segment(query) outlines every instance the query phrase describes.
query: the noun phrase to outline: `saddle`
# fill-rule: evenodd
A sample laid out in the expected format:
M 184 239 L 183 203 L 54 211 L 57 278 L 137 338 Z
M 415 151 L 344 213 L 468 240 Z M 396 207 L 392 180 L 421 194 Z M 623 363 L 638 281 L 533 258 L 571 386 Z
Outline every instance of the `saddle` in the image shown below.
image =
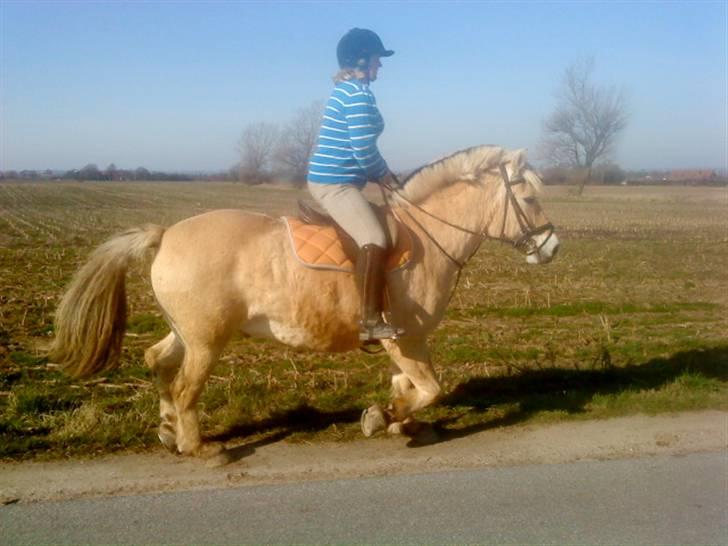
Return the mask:
M 307 203 L 299 200 L 299 212 L 298 217 L 287 216 L 281 217 L 287 228 L 293 254 L 301 264 L 314 269 L 347 272 L 353 272 L 358 252 L 358 248 L 354 240 L 328 215 L 316 209 Z M 408 228 L 394 217 L 387 207 L 373 205 L 376 213 L 387 234 L 389 253 L 386 263 L 387 271 L 403 268 L 411 261 L 412 249 L 412 239 Z

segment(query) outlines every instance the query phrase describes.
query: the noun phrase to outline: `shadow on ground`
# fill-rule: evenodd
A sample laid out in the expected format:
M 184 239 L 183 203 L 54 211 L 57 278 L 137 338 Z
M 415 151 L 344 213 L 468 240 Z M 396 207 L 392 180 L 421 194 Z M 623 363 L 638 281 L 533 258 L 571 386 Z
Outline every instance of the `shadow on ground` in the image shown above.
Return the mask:
M 474 377 L 458 385 L 440 401 L 440 406 L 451 409 L 457 415 L 439 420 L 432 424 L 436 439 L 420 443 L 416 436 L 409 445 L 414 448 L 425 443 L 443 442 L 493 428 L 512 426 L 526 421 L 539 412 L 560 411 L 572 414 L 582 413 L 595 396 L 655 390 L 667 385 L 687 373 L 728 382 L 728 345 L 715 348 L 680 352 L 666 358 L 656 358 L 642 364 L 620 367 L 606 366 L 592 370 L 547 369 L 522 372 L 517 375 L 496 377 Z M 238 448 L 240 457 L 247 455 L 256 447 L 281 440 L 295 433 L 321 431 L 335 424 L 352 423 L 358 421 L 363 408 L 351 407 L 335 412 L 326 412 L 306 405 L 273 415 L 261 421 L 234 426 L 209 438 L 210 440 L 226 442 L 247 437 L 258 438 Z M 484 411 L 497 406 L 512 408 L 501 417 L 463 427 L 452 427 L 465 412 Z
M 327 412 L 319 410 L 308 405 L 302 405 L 293 409 L 276 413 L 266 419 L 256 422 L 235 425 L 219 433 L 206 436 L 206 440 L 217 442 L 229 442 L 252 437 L 256 439 L 227 450 L 229 461 L 235 461 L 252 454 L 256 448 L 277 442 L 299 432 L 317 432 L 323 430 L 335 424 L 358 422 L 362 410 L 358 408 L 349 408 L 334 412 Z
M 519 424 L 538 413 L 559 411 L 573 414 L 584 413 L 588 404 L 598 395 L 613 395 L 628 392 L 658 390 L 686 374 L 698 375 L 710 379 L 728 381 L 728 346 L 679 352 L 669 357 L 652 359 L 642 364 L 619 367 L 608 366 L 593 370 L 548 369 L 523 372 L 517 375 L 491 378 L 479 377 L 473 378 L 460 384 L 439 403 L 450 408 L 468 408 L 483 411 L 495 406 L 504 405 L 514 408 L 501 417 L 462 428 L 452 429 L 447 427 L 457 418 L 449 418 L 433 423 L 441 441 L 467 436 L 488 429 Z

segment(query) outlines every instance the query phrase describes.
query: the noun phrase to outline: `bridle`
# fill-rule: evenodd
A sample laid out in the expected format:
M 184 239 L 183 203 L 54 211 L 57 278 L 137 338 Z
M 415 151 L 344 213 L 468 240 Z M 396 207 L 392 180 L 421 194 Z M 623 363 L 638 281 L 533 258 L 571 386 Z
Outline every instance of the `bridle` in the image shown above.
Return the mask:
M 411 220 L 424 234 L 449 260 L 455 264 L 459 272 L 478 250 L 483 240 L 489 239 L 511 244 L 519 251 L 528 256 L 539 252 L 554 234 L 554 226 L 549 222 L 537 227 L 530 220 L 524 212 L 512 190 L 513 186 L 526 182 L 523 177 L 511 181 L 505 167 L 502 163 L 499 167 L 506 191 L 506 199 L 500 235 L 495 237 L 490 235 L 485 231 L 477 232 L 452 223 L 433 214 L 404 197 L 398 188 L 393 188 L 388 185 L 384 186 L 392 193 L 417 210 L 443 224 L 460 231 L 481 238 L 471 254 L 462 262 L 453 257 L 422 225 L 407 209 L 402 209 Z M 505 237 L 505 232 L 509 208 L 513 208 L 518 223 L 521 231 L 521 236 L 514 240 Z M 541 243 L 537 243 L 534 237 L 545 232 L 549 233 Z M 388 202 L 387 196 L 383 191 L 384 199 Z
M 490 238 L 510 243 L 518 250 L 527 256 L 538 253 L 554 234 L 554 227 L 552 223 L 548 222 L 540 226 L 536 227 L 526 215 L 513 192 L 512 187 L 526 182 L 523 176 L 515 180 L 509 179 L 505 166 L 502 163 L 499 167 L 506 190 L 506 197 L 507 201 L 504 211 L 500 237 L 490 237 Z M 518 223 L 522 234 L 518 239 L 512 241 L 504 237 L 509 208 L 513 208 Z M 538 235 L 545 232 L 549 233 L 540 244 L 535 241 L 534 236 Z M 511 207 L 507 207 L 510 202 Z

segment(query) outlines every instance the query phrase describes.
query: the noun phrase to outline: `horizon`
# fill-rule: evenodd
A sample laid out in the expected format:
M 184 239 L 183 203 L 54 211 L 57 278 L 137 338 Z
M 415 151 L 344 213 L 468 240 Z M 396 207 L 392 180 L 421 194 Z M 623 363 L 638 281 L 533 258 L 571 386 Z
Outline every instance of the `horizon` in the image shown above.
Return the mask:
M 143 168 L 153 174 L 191 176 L 215 176 L 227 174 L 231 169 L 194 170 L 174 169 L 167 170 L 150 168 L 143 165 L 135 167 L 120 167 L 114 164 L 116 171 L 131 172 Z M 728 177 L 728 168 L 693 168 L 689 169 L 677 168 L 673 169 L 645 168 L 625 169 L 618 165 L 626 174 L 634 174 L 643 173 L 647 176 L 654 174 L 665 174 L 686 172 L 711 171 L 720 177 Z M 52 176 L 62 176 L 70 172 L 82 170 L 85 166 L 94 164 L 90 163 L 79 168 L 63 169 L 12 169 L 5 171 L 0 170 L 0 174 L 6 174 L 13 171 L 19 175 L 25 172 L 34 172 L 40 177 L 50 172 Z M 424 166 L 422 165 L 395 171 L 396 175 L 405 175 Z M 561 168 L 569 170 L 576 168 L 553 165 L 543 167 L 536 167 L 537 170 L 557 169 Z M 101 174 L 108 168 L 102 168 L 96 165 Z M 277 174 L 273 172 L 274 180 L 275 183 Z M 281 174 L 280 178 L 285 178 Z
M 594 82 L 624 90 L 631 114 L 626 129 L 620 134 L 612 161 L 626 171 L 728 170 L 728 8 L 726 2 L 521 2 L 517 3 L 371 2 L 336 4 L 325 2 L 144 2 L 138 3 L 28 2 L 0 1 L 0 171 L 67 171 L 95 163 L 102 170 L 112 163 L 121 169 L 147 168 L 151 171 L 213 173 L 229 170 L 238 159 L 234 150 L 246 125 L 261 121 L 284 124 L 301 108 L 328 97 L 335 68 L 335 46 L 342 33 L 355 26 L 375 29 L 395 55 L 384 60 L 379 80 L 371 85 L 387 125 L 378 147 L 394 171 L 407 171 L 472 145 L 490 142 L 509 148 L 528 148 L 530 162 L 537 164 L 542 122 L 556 106 L 555 95 L 564 69 L 579 58 L 595 56 Z
M 140 168 L 144 168 L 153 173 L 161 173 L 187 175 L 197 175 L 206 176 L 227 173 L 235 165 L 225 168 L 199 169 L 182 169 L 178 168 L 162 169 L 140 165 L 133 167 L 118 166 L 113 160 L 109 165 L 103 167 L 97 163 L 91 162 L 75 167 L 64 169 L 58 169 L 50 167 L 11 169 L 0 169 L 0 173 L 15 172 L 19 174 L 23 172 L 34 172 L 42 174 L 48 171 L 55 175 L 61 175 L 73 171 L 79 171 L 88 165 L 96 165 L 102 173 L 113 163 L 118 171 L 133 171 Z M 728 175 L 728 167 L 721 166 L 715 167 L 710 166 L 662 168 L 644 167 L 626 168 L 621 165 L 613 163 L 618 167 L 627 172 L 666 173 L 684 171 L 714 171 L 720 175 Z M 394 169 L 395 173 L 406 173 L 423 167 L 427 163 L 399 169 Z M 545 165 L 539 166 L 533 162 L 537 169 L 542 170 L 553 168 L 561 168 L 570 169 L 574 167 L 555 165 Z M 598 162 L 595 167 L 604 165 Z

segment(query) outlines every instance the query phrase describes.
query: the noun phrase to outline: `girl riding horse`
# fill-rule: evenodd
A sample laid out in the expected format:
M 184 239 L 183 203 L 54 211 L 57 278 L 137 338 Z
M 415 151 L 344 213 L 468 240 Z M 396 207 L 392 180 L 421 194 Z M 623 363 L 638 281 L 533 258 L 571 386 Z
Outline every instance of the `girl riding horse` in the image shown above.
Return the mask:
M 308 187 L 313 197 L 354 240 L 359 248 L 355 271 L 361 306 L 360 341 L 367 341 L 395 338 L 403 334 L 402 330 L 384 322 L 382 317 L 383 297 L 385 278 L 383 267 L 387 249 L 386 235 L 370 204 L 361 192 L 368 180 L 396 186 L 396 180 L 377 148 L 377 140 L 384 128 L 384 123 L 369 85 L 377 79 L 381 58 L 393 55 L 394 51 L 385 49 L 379 36 L 370 30 L 354 28 L 342 37 L 336 50 L 340 70 L 334 78 L 335 87 L 325 107 L 316 150 L 309 163 Z

